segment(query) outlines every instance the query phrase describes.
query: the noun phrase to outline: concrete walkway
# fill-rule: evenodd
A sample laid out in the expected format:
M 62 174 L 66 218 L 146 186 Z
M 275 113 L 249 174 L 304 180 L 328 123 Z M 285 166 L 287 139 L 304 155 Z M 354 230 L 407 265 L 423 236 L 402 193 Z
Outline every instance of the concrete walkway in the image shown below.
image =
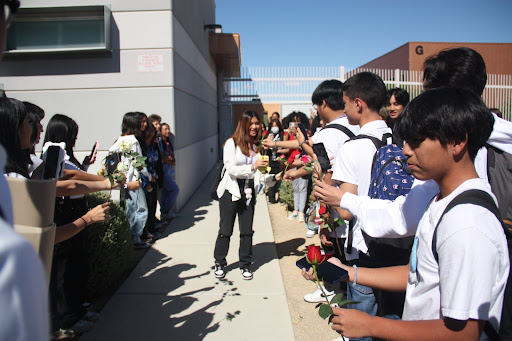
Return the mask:
M 239 230 L 237 221 L 228 256 L 228 272 L 224 280 L 218 280 L 213 275 L 213 248 L 218 231 L 219 217 L 218 201 L 211 200 L 209 194 L 210 181 L 208 176 L 180 213 L 180 217 L 174 219 L 166 229 L 161 239 L 156 241 L 128 278 L 102 310 L 100 320 L 96 322 L 93 330 L 83 335 L 79 340 L 224 340 L 295 340 L 284 287 L 276 251 L 267 205 L 263 196 L 258 196 L 254 221 L 254 262 L 253 267 L 254 279 L 250 281 L 243 280 L 238 267 Z

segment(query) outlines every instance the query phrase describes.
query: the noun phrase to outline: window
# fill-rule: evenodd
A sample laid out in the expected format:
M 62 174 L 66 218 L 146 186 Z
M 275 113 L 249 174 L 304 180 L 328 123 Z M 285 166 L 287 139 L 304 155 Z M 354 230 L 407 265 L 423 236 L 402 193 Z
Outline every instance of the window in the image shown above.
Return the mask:
M 110 30 L 111 10 L 106 6 L 74 6 L 72 7 L 52 7 L 30 8 L 20 8 L 14 19 L 8 32 L 5 55 L 15 54 L 48 53 L 92 51 L 111 51 Z

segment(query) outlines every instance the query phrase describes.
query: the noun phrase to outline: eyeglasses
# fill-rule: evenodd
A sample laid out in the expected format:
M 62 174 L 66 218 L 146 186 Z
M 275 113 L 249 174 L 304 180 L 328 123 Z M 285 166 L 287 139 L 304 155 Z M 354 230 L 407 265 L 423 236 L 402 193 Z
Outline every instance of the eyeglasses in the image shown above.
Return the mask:
M 16 0 L 0 0 L 0 3 L 3 8 L 5 19 L 7 29 L 10 25 L 14 17 L 14 15 L 17 11 L 20 6 L 20 1 Z
M 317 104 L 313 104 L 312 106 L 315 111 L 319 110 L 318 109 L 318 105 Z

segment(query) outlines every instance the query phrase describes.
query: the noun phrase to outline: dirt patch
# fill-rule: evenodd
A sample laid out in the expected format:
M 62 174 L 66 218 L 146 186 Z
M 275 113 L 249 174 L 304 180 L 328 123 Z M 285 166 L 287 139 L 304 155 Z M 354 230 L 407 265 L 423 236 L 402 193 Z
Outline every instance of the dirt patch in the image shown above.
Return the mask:
M 269 204 L 268 206 L 278 255 L 294 332 L 297 341 L 307 341 L 311 340 L 326 341 L 341 339 L 339 335 L 331 329 L 327 322 L 320 317 L 314 303 L 308 303 L 304 301 L 303 296 L 316 290 L 315 283 L 304 280 L 295 262 L 305 255 L 306 246 L 312 244 L 320 245 L 318 236 L 311 238 L 306 238 L 307 228 L 304 223 L 300 223 L 296 220 L 288 220 L 285 206 L 278 204 Z

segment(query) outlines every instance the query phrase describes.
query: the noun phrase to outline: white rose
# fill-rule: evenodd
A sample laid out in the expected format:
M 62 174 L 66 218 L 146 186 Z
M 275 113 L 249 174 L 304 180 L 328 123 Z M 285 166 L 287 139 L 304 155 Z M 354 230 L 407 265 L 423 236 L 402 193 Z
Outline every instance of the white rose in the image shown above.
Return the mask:
M 119 143 L 119 150 L 123 152 L 130 151 L 132 147 L 132 142 L 125 140 L 124 140 Z
M 119 163 L 118 164 L 116 170 L 122 173 L 123 173 L 127 171 L 128 171 L 128 166 L 121 162 Z

